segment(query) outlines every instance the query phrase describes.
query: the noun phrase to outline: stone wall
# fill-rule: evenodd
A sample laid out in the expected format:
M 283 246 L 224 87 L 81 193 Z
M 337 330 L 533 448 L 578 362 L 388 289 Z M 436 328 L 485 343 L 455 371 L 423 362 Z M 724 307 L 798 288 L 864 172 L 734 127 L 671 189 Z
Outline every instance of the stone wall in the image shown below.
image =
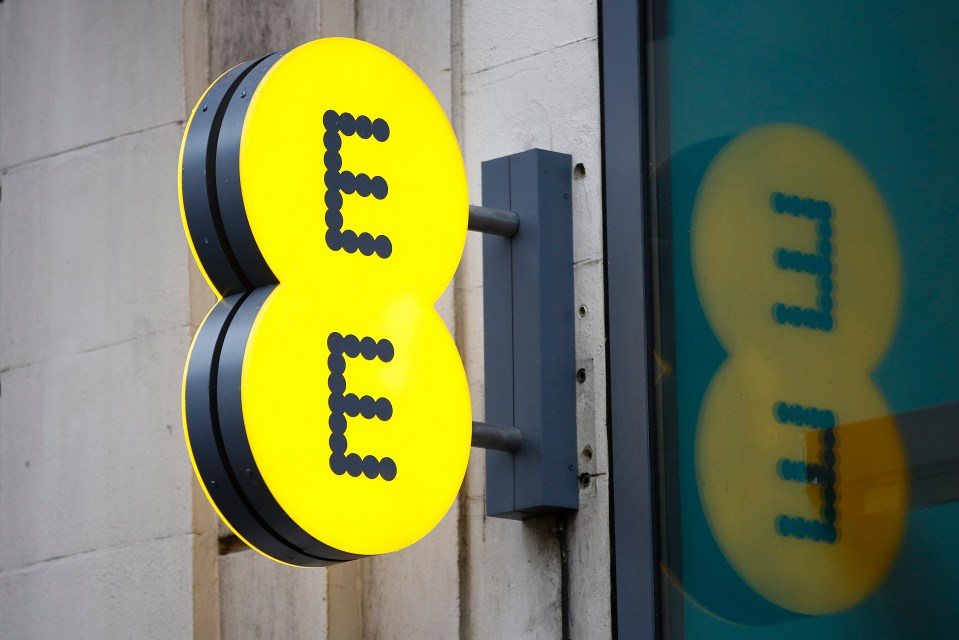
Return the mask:
M 0 433 L 0 638 L 167 638 L 192 636 L 193 547 L 192 474 L 184 449 L 178 397 L 185 350 L 190 346 L 188 253 L 177 214 L 176 159 L 184 120 L 183 14 L 178 3 L 103 1 L 7 2 L 0 4 Z

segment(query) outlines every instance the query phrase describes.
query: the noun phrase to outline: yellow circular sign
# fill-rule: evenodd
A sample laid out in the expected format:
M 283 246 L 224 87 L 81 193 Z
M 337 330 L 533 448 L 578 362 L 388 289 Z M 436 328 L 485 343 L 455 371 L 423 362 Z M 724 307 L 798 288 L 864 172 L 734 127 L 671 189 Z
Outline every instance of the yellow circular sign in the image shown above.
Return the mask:
M 470 449 L 471 419 L 467 381 L 455 346 L 433 305 L 452 278 L 464 246 L 468 206 L 465 173 L 457 142 L 443 111 L 422 81 L 396 57 L 365 42 L 339 38 L 320 40 L 237 67 L 218 79 L 197 105 L 186 131 L 181 159 L 181 201 L 188 238 L 208 280 L 223 298 L 200 329 L 189 359 L 183 390 L 187 438 L 198 474 L 213 504 L 236 532 L 264 554 L 290 564 L 315 565 L 397 550 L 419 540 L 445 516 L 461 485 Z
M 704 511 L 713 534 L 727 560 L 750 586 L 780 607 L 807 614 L 828 614 L 850 608 L 881 584 L 896 555 L 903 532 L 905 461 L 895 421 L 871 373 L 886 351 L 898 319 L 902 282 L 899 252 L 891 218 L 874 183 L 852 155 L 823 133 L 797 125 L 775 124 L 745 132 L 723 149 L 708 169 L 697 195 L 691 233 L 695 281 L 705 315 L 729 355 L 707 389 L 700 413 L 695 446 L 697 480 Z

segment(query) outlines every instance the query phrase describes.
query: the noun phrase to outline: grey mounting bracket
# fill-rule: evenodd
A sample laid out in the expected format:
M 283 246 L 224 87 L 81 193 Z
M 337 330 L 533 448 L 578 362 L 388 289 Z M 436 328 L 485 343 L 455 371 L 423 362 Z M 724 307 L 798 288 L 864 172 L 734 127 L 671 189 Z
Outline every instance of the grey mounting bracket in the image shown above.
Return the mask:
M 576 445 L 572 249 L 571 160 L 569 155 L 536 149 L 484 162 L 482 166 L 482 207 L 470 207 L 469 229 L 483 232 L 486 420 L 473 425 L 473 445 L 486 448 L 486 515 L 517 519 L 578 509 Z

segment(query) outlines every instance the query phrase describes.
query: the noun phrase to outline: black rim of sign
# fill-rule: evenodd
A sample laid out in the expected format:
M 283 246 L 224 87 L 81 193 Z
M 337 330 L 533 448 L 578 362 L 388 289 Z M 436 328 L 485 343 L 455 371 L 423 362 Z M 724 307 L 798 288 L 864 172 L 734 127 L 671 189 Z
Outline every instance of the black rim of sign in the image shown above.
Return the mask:
M 220 128 L 229 101 L 238 83 L 260 59 L 242 63 L 223 74 L 208 90 L 194 114 L 186 134 L 181 169 L 182 198 L 185 218 L 192 244 L 207 275 L 222 297 L 242 292 L 250 288 L 236 257 L 230 247 L 221 217 L 216 186 L 215 160 Z
M 267 73 L 286 52 L 284 51 L 264 57 L 238 79 L 225 107 L 222 121 L 218 132 L 214 162 L 207 166 L 215 173 L 216 197 L 219 207 L 219 214 L 229 247 L 236 259 L 248 290 L 277 283 L 277 279 L 261 254 L 249 224 L 241 191 L 240 174 L 240 150 L 243 126 L 253 94 Z
M 184 394 L 185 412 L 189 444 L 201 481 L 225 520 L 252 546 L 278 560 L 300 566 L 322 566 L 362 557 L 335 549 L 312 537 L 285 513 L 262 479 L 247 438 L 242 412 L 240 383 L 245 346 L 260 308 L 275 288 L 277 280 L 260 253 L 247 220 L 239 180 L 239 151 L 242 127 L 252 95 L 268 71 L 285 51 L 237 65 L 218 79 L 200 102 L 187 133 L 181 169 L 183 205 L 191 241 L 209 278 L 223 297 L 199 329 L 188 363 Z

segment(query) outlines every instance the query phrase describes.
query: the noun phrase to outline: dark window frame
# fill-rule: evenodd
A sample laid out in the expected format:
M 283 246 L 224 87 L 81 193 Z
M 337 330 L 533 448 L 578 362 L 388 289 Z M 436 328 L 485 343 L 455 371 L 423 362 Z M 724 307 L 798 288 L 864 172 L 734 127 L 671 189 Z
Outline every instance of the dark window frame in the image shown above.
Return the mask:
M 652 640 L 661 637 L 662 586 L 660 582 L 656 428 L 651 411 L 650 376 L 654 370 L 651 355 L 653 317 L 652 313 L 651 212 L 651 156 L 648 99 L 651 42 L 647 35 L 652 32 L 653 0 L 602 0 L 600 7 L 600 49 L 604 182 L 604 223 L 606 258 L 606 286 L 608 430 L 610 452 L 612 557 L 611 561 L 613 636 L 633 640 Z

